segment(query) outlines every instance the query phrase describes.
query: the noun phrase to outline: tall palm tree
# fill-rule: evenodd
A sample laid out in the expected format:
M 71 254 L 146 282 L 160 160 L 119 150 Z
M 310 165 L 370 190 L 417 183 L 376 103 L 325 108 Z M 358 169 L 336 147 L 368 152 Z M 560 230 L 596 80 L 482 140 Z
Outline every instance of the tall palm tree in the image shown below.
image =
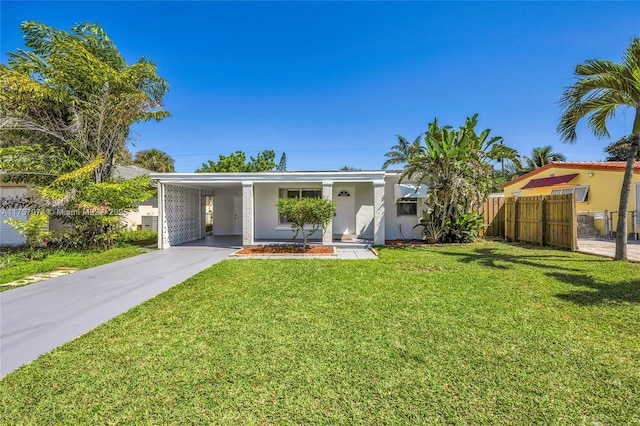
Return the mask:
M 635 115 L 626 166 L 621 190 L 616 239 L 615 260 L 627 259 L 627 215 L 635 160 L 640 142 L 640 38 L 635 38 L 625 52 L 620 64 L 609 61 L 594 59 L 588 60 L 576 67 L 575 74 L 578 79 L 574 84 L 566 89 L 560 100 L 563 111 L 557 130 L 564 142 L 573 143 L 577 140 L 576 126 L 585 117 L 587 126 L 595 136 L 601 139 L 610 137 L 607 127 L 607 122 L 619 108 L 629 108 L 635 111 Z
M 382 167 L 383 170 L 394 164 L 404 164 L 408 163 L 412 156 L 419 154 L 423 152 L 423 148 L 420 144 L 424 134 L 420 134 L 414 141 L 413 143 L 409 143 L 409 141 L 400 135 L 396 135 L 398 143 L 390 148 L 392 149 L 384 155 L 387 159 Z
M 138 165 L 144 168 L 158 172 L 175 172 L 174 163 L 174 159 L 164 152 L 154 148 L 146 150 L 137 152 L 135 155 L 134 164 Z
M 552 146 L 548 145 L 546 146 L 533 148 L 532 152 L 530 157 L 524 157 L 525 163 L 526 163 L 525 170 L 530 171 L 542 167 L 552 161 L 565 161 L 566 157 L 562 153 L 556 152 L 552 152 Z

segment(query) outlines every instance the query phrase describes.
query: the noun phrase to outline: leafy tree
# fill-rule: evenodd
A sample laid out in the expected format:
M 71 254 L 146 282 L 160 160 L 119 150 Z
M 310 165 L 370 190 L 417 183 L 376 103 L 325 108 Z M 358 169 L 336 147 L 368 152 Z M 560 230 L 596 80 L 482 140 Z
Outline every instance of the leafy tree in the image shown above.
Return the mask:
M 518 155 L 515 150 L 504 145 L 500 136 L 489 137 L 489 128 L 476 134 L 477 114 L 465 120 L 465 124 L 457 130 L 449 126 L 441 127 L 436 119 L 430 124 L 424 138 L 424 145 L 421 149 L 422 153 L 412 156 L 401 175 L 401 180 L 406 178 L 421 183 L 426 183 L 429 187 L 426 199 L 426 209 L 420 222 L 426 238 L 432 241 L 450 242 L 458 240 L 457 236 L 474 236 L 474 229 L 461 229 L 470 226 L 477 226 L 478 221 L 472 217 L 486 199 L 493 186 L 492 162 L 502 158 L 508 159 L 519 165 Z
M 133 163 L 141 167 L 158 172 L 175 172 L 174 159 L 166 153 L 157 149 L 152 148 L 147 150 L 140 151 L 136 153 Z
M 286 162 L 287 160 L 286 153 L 283 152 L 280 158 L 279 163 L 276 168 L 277 171 L 285 171 L 287 170 L 287 166 Z
M 361 169 L 346 165 L 341 168 L 340 167 L 340 171 L 361 171 Z
M 28 20 L 21 25 L 27 49 L 9 53 L 8 65 L 0 65 L 0 147 L 13 147 L 19 157 L 21 152 L 56 152 L 56 159 L 66 158 L 61 162 L 66 166 L 55 173 L 69 172 L 100 157 L 104 160 L 94 171 L 94 182 L 102 182 L 111 176 L 114 158 L 125 151 L 131 125 L 139 121 L 160 120 L 170 115 L 162 108 L 162 100 L 168 89 L 167 82 L 156 74 L 156 65 L 143 58 L 132 65 L 126 63 L 111 40 L 100 26 L 88 23 L 76 25 L 69 32 Z M 33 170 L 22 170 L 18 177 L 33 174 Z M 0 148 L 0 158 L 4 154 Z
M 635 38 L 623 55 L 622 62 L 618 64 L 610 61 L 595 59 L 588 60 L 576 66 L 575 71 L 577 81 L 562 94 L 560 101 L 563 110 L 557 129 L 564 142 L 573 143 L 577 141 L 576 126 L 582 119 L 586 119 L 587 126 L 595 136 L 601 139 L 611 137 L 607 128 L 607 121 L 613 117 L 619 108 L 631 108 L 635 113 L 632 132 L 629 138 L 629 147 L 626 166 L 621 189 L 616 237 L 615 260 L 622 260 L 627 258 L 627 218 L 635 158 L 638 153 L 640 142 L 640 38 Z
M 258 153 L 257 157 L 251 157 L 247 162 L 246 155 L 243 151 L 236 151 L 228 156 L 220 155 L 217 163 L 209 159 L 207 163 L 203 163 L 201 168 L 197 169 L 196 173 L 234 172 L 260 172 L 273 170 L 276 166 L 275 161 L 275 152 L 271 150 L 266 150 Z
M 606 161 L 627 161 L 631 147 L 631 136 L 625 136 L 618 140 L 608 145 L 604 150 L 607 155 Z M 640 161 L 640 149 L 635 158 L 636 161 Z
M 37 194 L 10 199 L 6 198 L 0 199 L 0 208 L 29 208 L 37 210 L 50 210 L 50 216 L 58 219 L 68 226 L 51 234 L 52 243 L 59 246 L 73 248 L 109 248 L 114 244 L 121 226 L 121 216 L 135 208 L 135 203 L 146 200 L 155 194 L 149 176 L 144 175 L 128 180 L 110 179 L 96 184 L 93 180 L 95 169 L 104 161 L 101 157 L 78 169 L 60 176 L 47 186 L 39 187 Z
M 291 228 L 294 234 L 292 239 L 296 239 L 299 233 L 302 232 L 303 238 L 303 250 L 307 250 L 307 238 L 322 228 L 325 233 L 327 225 L 333 218 L 336 208 L 335 204 L 330 200 L 322 198 L 308 198 L 304 197 L 299 199 L 295 198 L 282 198 L 278 200 L 277 207 L 279 214 L 286 217 L 291 224 Z M 304 225 L 310 225 L 309 229 L 304 229 Z
M 396 135 L 398 142 L 396 145 L 392 146 L 390 151 L 385 154 L 386 160 L 382 167 L 383 170 L 394 164 L 405 164 L 409 162 L 413 155 L 417 155 L 422 153 L 421 141 L 423 136 L 422 134 L 415 139 L 413 143 L 409 143 L 409 141 L 400 135 Z
M 530 157 L 524 157 L 525 163 L 524 171 L 531 171 L 544 166 L 548 164 L 552 161 L 566 161 L 566 157 L 561 153 L 552 151 L 552 146 L 548 145 L 546 146 L 533 148 Z

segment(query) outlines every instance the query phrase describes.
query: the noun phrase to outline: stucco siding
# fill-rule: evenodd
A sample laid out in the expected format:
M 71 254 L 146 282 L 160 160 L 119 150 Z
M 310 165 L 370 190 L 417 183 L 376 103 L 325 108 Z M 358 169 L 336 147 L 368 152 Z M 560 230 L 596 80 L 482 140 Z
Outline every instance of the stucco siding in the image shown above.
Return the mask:
M 394 185 L 398 183 L 398 179 L 395 175 L 385 178 L 385 236 L 387 240 L 404 239 L 422 239 L 422 227 L 413 228 L 422 216 L 422 212 L 424 209 L 424 199 L 417 199 L 417 215 L 405 216 L 398 216 L 394 189 Z
M 293 238 L 293 234 L 289 225 L 279 223 L 279 217 L 276 206 L 280 189 L 313 189 L 322 190 L 322 186 L 320 182 L 314 183 L 286 183 L 258 183 L 254 184 L 254 198 L 255 212 L 254 216 L 255 226 L 255 240 L 285 240 Z M 322 239 L 322 234 L 320 231 L 311 236 L 312 239 Z M 301 234 L 297 238 L 302 239 Z
M 374 239 L 374 202 L 373 185 L 370 183 L 358 183 L 353 185 L 355 189 L 355 194 L 356 198 L 355 202 L 356 216 L 356 232 L 358 237 L 366 239 Z

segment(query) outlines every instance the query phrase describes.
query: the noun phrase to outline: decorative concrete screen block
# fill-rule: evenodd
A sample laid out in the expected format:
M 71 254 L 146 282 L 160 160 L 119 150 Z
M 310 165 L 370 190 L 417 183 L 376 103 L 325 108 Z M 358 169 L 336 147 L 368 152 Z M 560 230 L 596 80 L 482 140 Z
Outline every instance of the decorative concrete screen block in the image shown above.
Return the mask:
M 202 238 L 202 226 L 201 222 L 204 217 L 202 210 L 204 206 L 202 202 L 199 189 L 170 185 L 165 185 L 164 196 L 164 227 L 163 240 L 165 247 L 182 244 Z

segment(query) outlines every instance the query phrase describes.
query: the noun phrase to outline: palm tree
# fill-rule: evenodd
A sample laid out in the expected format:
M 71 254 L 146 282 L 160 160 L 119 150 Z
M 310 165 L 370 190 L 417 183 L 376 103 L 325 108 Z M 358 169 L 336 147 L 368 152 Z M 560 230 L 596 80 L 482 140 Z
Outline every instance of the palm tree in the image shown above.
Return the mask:
M 640 38 L 635 38 L 625 52 L 621 64 L 595 59 L 588 60 L 576 67 L 575 74 L 578 79 L 574 84 L 566 89 L 560 100 L 563 111 L 557 130 L 564 142 L 573 143 L 577 140 L 576 128 L 579 121 L 587 117 L 587 126 L 597 138 L 601 139 L 610 137 L 607 127 L 607 122 L 620 107 L 631 108 L 635 113 L 626 167 L 621 190 L 616 238 L 615 260 L 627 259 L 627 214 L 635 159 L 640 141 Z
M 420 134 L 414 141 L 413 143 L 409 143 L 409 141 L 400 135 L 396 135 L 398 142 L 396 145 L 392 146 L 390 151 L 385 154 L 386 160 L 382 167 L 383 170 L 393 164 L 403 164 L 408 163 L 412 156 L 419 154 L 424 151 L 420 143 L 424 134 Z
M 175 172 L 174 163 L 174 159 L 164 152 L 153 148 L 146 150 L 137 152 L 133 163 L 144 168 L 158 172 Z
M 566 157 L 562 153 L 556 152 L 552 152 L 552 146 L 548 145 L 546 146 L 533 148 L 532 152 L 530 157 L 523 157 L 526 163 L 525 170 L 530 171 L 542 167 L 552 161 L 565 161 Z

